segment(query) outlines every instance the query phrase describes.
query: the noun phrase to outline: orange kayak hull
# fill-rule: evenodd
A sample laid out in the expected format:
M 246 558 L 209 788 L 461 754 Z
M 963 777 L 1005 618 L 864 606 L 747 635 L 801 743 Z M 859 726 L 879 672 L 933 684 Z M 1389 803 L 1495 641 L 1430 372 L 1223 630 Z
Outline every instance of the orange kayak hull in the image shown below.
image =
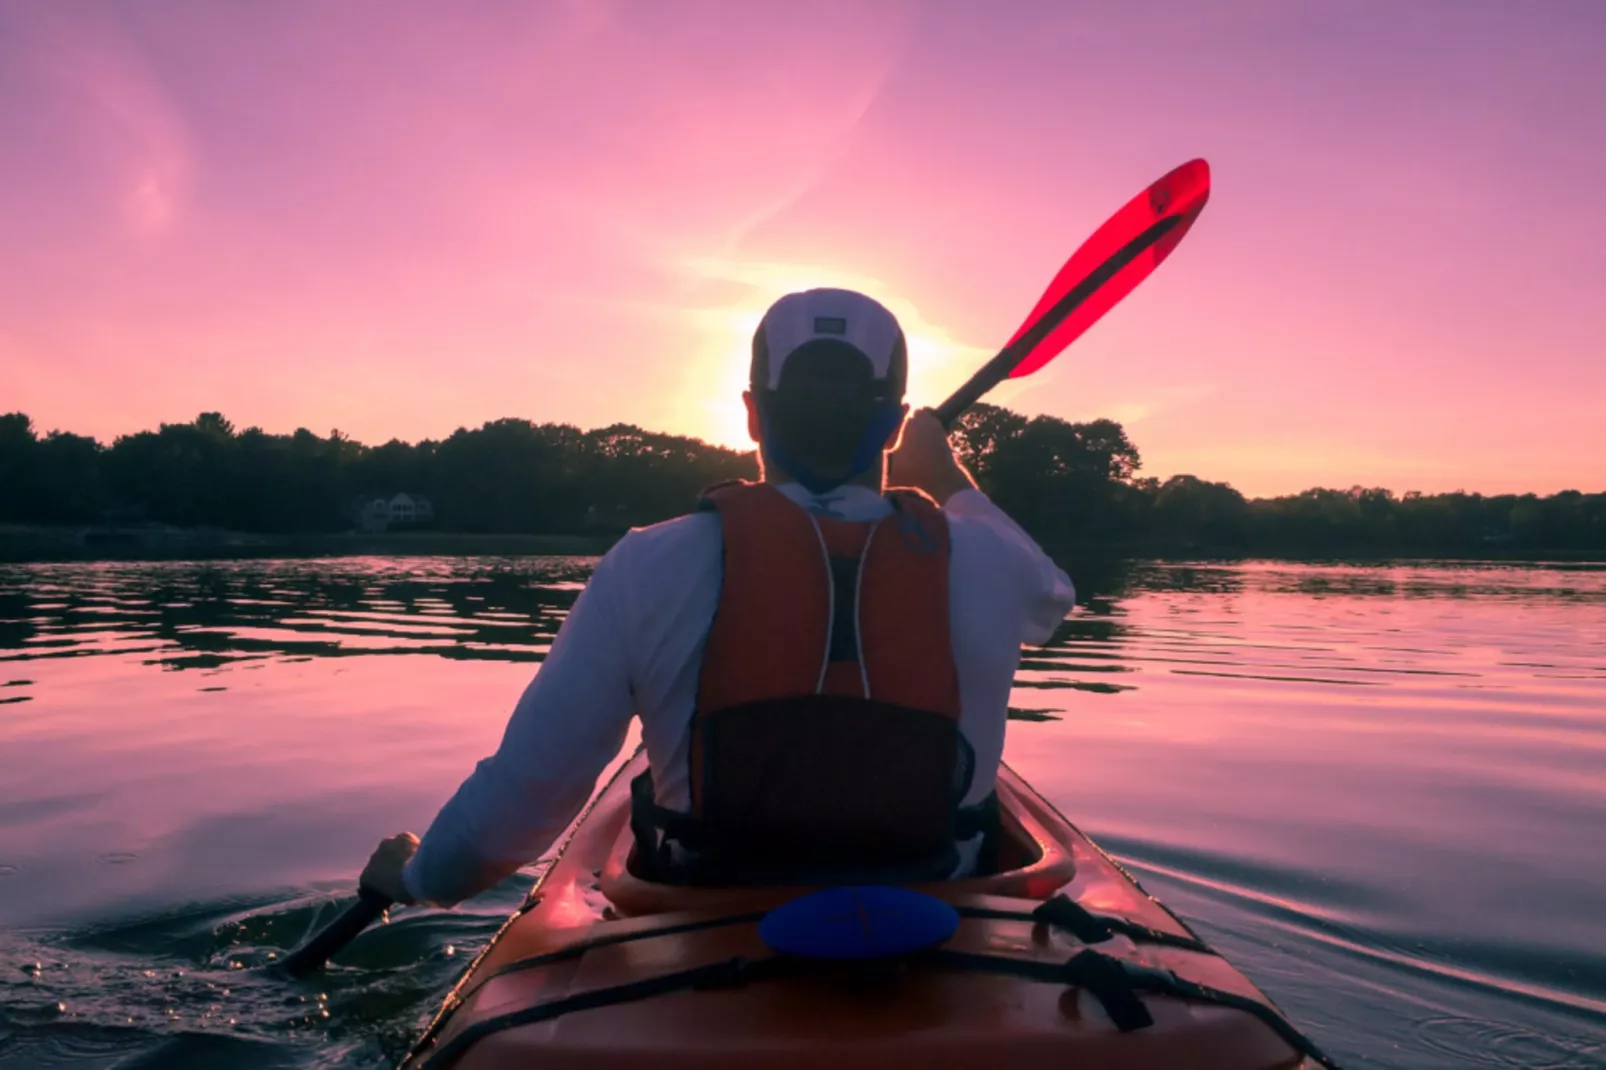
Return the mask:
M 654 989 L 663 979 L 776 958 L 758 937 L 759 915 L 811 889 L 695 888 L 648 883 L 630 872 L 629 779 L 646 767 L 639 752 L 598 795 L 522 908 L 474 962 L 405 1063 L 407 1070 L 678 1068 L 858 1068 L 1073 1067 L 1096 1070 L 1291 1070 L 1314 1066 L 1265 1022 L 1242 1009 L 1157 993 L 1142 997 L 1152 1024 L 1123 1033 L 1089 990 L 1012 974 L 907 964 L 876 973 L 826 968 L 735 983 Z M 955 959 L 1061 964 L 1090 946 L 1029 914 L 1050 897 L 1063 896 L 1100 918 L 1117 919 L 1168 943 L 1123 935 L 1097 941 L 1096 950 L 1138 967 L 1156 967 L 1216 991 L 1268 1003 L 1247 977 L 1200 944 L 1188 928 L 1006 766 L 997 782 L 1005 842 L 998 874 L 918 887 L 960 908 L 961 925 L 943 949 Z M 561 1000 L 565 1012 L 541 1018 Z

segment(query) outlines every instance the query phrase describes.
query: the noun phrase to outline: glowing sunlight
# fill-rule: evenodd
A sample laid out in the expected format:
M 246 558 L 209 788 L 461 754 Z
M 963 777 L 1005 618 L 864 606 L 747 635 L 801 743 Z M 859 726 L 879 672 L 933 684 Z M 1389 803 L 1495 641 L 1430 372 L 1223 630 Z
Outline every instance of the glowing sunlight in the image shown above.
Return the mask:
M 747 387 L 752 337 L 766 307 L 782 294 L 819 287 L 841 287 L 859 290 L 877 298 L 897 316 L 905 331 L 910 355 L 909 403 L 914 407 L 937 404 L 995 351 L 986 347 L 963 343 L 941 325 L 929 320 L 889 282 L 840 269 L 751 260 L 702 260 L 688 262 L 685 273 L 697 281 L 740 290 L 741 297 L 722 306 L 689 309 L 683 314 L 697 335 L 699 355 L 688 363 L 689 372 L 677 406 L 678 422 L 694 434 L 719 444 L 744 449 L 751 448 L 740 394 Z

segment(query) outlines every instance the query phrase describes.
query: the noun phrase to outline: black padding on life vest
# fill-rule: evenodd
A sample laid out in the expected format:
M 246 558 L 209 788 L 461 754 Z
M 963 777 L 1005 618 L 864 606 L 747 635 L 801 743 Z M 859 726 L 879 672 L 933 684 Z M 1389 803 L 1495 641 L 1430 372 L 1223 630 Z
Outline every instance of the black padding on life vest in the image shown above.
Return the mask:
M 912 875 L 905 869 L 850 879 L 851 873 L 829 865 L 785 866 L 750 877 L 732 871 L 710 850 L 704 823 L 695 816 L 657 804 L 651 769 L 631 779 L 630 825 L 636 849 L 630 863 L 631 872 L 644 880 L 675 884 L 746 883 L 903 883 L 927 879 L 923 863 Z M 979 803 L 955 809 L 955 842 L 964 843 L 978 837 L 982 838 L 975 869 L 977 875 L 997 872 L 997 857 L 1002 834 L 998 796 L 992 792 Z M 1014 920 L 1037 921 L 1035 915 L 1022 912 L 995 912 Z M 679 844 L 692 856 L 676 862 L 671 844 Z M 958 858 L 952 866 L 943 867 L 939 877 L 951 876 Z
M 955 812 L 973 776 L 974 756 L 952 720 L 933 714 L 855 698 L 821 695 L 759 703 L 703 718 L 703 748 L 709 767 L 723 771 L 703 785 L 703 819 L 711 851 L 742 872 L 778 879 L 825 869 L 848 879 L 910 880 L 947 876 L 957 864 Z
M 958 866 L 957 841 L 986 827 L 987 819 L 959 808 L 974 775 L 974 753 L 952 720 L 939 715 L 846 696 L 814 695 L 749 703 L 699 720 L 707 766 L 722 772 L 702 785 L 703 811 L 699 818 L 656 805 L 648 778 L 633 785 L 632 827 L 638 844 L 637 859 L 644 878 L 695 883 L 897 883 L 945 878 Z M 697 860 L 670 867 L 668 844 L 678 840 Z

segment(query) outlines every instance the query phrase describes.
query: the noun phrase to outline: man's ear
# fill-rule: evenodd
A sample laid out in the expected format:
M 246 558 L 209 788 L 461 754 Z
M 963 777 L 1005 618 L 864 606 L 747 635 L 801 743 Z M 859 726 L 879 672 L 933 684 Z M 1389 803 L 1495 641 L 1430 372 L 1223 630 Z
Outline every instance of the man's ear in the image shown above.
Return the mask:
M 748 420 L 748 432 L 751 439 L 754 443 L 762 443 L 762 423 L 756 398 L 751 390 L 745 390 L 742 395 L 743 400 L 747 410 Z

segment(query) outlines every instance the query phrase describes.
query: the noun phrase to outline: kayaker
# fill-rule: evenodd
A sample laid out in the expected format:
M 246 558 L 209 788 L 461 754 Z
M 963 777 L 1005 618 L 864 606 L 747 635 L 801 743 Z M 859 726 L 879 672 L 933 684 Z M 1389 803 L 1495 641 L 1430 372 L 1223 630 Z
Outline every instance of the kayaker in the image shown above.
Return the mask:
M 689 516 L 629 532 L 602 558 L 513 713 L 496 753 L 483 760 L 438 814 L 421 842 L 409 832 L 383 840 L 364 870 L 361 882 L 401 903 L 454 904 L 488 888 L 546 851 L 577 814 L 638 715 L 651 772 L 634 785 L 637 868 L 655 879 L 731 883 L 827 878 L 914 880 L 962 874 L 978 866 L 1003 745 L 1009 696 L 1022 645 L 1044 643 L 1075 602 L 1071 580 L 975 486 L 931 411 L 907 415 L 907 342 L 895 317 L 876 300 L 848 290 L 818 289 L 784 296 L 767 311 L 754 335 L 750 389 L 743 394 L 751 437 L 759 446 L 762 482 L 715 488 Z

